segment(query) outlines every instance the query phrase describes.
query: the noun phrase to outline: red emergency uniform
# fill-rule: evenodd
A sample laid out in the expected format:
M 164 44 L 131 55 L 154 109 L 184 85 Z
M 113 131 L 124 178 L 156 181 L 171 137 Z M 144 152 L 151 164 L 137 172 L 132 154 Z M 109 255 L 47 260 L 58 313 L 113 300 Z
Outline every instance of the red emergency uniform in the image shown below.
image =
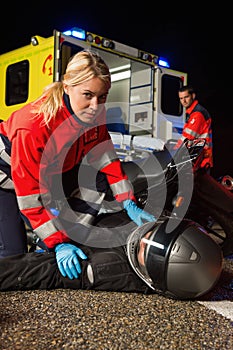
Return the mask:
M 85 124 L 74 115 L 69 105 L 63 99 L 63 106 L 48 126 L 43 123 L 43 115 L 36 116 L 33 110 L 33 105 L 29 104 L 12 114 L 8 120 L 0 124 L 0 134 L 7 138 L 11 144 L 11 174 L 20 211 L 29 221 L 31 226 L 38 236 L 49 248 L 53 248 L 56 244 L 70 240 L 59 219 L 48 211 L 45 206 L 45 202 L 50 200 L 50 187 L 54 175 L 67 172 L 87 157 L 89 162 L 98 170 L 105 173 L 116 200 L 120 202 L 126 199 L 134 199 L 132 186 L 127 177 L 123 172 L 107 129 L 106 122 L 105 109 L 96 117 L 94 125 Z M 92 215 L 85 215 L 77 212 L 77 220 L 88 226 L 93 220 Z M 92 203 L 96 199 L 90 199 Z
M 204 157 L 201 166 L 203 168 L 208 167 L 213 167 L 212 136 L 212 127 L 211 125 L 212 121 L 209 112 L 203 107 L 199 104 L 198 100 L 194 100 L 194 101 L 190 107 L 186 109 L 186 122 L 183 128 L 182 136 L 178 141 L 175 147 L 175 149 L 180 147 L 183 141 L 186 139 L 192 140 L 196 138 L 205 138 L 206 142 L 204 149 Z

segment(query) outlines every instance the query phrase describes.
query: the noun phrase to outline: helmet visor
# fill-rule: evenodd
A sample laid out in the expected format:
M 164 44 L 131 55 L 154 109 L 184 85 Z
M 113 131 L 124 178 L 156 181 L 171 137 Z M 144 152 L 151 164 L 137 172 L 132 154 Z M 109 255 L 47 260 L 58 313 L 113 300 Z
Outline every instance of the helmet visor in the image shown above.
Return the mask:
M 128 238 L 126 248 L 127 246 L 127 253 L 129 261 L 132 267 L 136 273 L 150 288 L 155 289 L 153 286 L 153 282 L 148 273 L 145 264 L 146 259 L 149 249 L 151 245 L 155 245 L 159 248 L 163 249 L 162 245 L 158 246 L 159 244 L 153 241 L 153 238 L 157 230 L 161 223 L 160 220 L 156 222 L 150 222 L 146 223 L 138 228 L 132 232 Z

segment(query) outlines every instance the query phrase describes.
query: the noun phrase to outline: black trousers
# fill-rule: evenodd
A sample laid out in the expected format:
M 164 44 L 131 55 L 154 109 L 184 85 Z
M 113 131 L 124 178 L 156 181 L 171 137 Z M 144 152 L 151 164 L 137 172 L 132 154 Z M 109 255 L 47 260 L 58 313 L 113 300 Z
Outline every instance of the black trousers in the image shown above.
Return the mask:
M 110 291 L 146 293 L 153 293 L 140 278 L 136 274 L 131 267 L 125 252 L 124 246 L 120 246 L 111 248 L 99 248 L 88 246 L 78 246 L 87 254 L 88 260 L 80 260 L 82 271 L 79 278 L 71 280 L 62 276 L 58 269 L 54 252 L 49 252 L 39 253 L 35 252 L 15 255 L 4 258 L 0 260 L 0 291 L 45 289 L 49 290 L 59 288 L 63 288 Z M 100 216 L 96 223 L 97 227 L 92 230 L 92 236 L 98 235 L 98 230 L 105 227 L 111 235 L 112 227 L 118 227 L 118 231 L 120 235 L 125 229 L 125 234 L 129 233 L 127 224 L 130 220 L 125 212 L 119 212 L 115 214 L 105 214 Z
M 5 190 L 0 188 L 0 258 L 8 256 L 27 252 L 27 241 L 26 230 L 25 225 L 19 210 L 17 201 L 15 193 L 13 190 Z

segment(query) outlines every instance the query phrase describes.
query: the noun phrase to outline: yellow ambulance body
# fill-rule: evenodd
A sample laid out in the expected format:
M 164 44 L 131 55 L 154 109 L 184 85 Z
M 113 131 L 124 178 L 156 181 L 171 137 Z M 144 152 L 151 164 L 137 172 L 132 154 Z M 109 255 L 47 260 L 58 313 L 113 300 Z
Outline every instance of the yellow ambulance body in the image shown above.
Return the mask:
M 42 92 L 44 87 L 53 81 L 54 46 L 54 38 L 52 37 L 46 39 L 38 36 L 32 38 L 32 42 L 31 44 L 4 54 L 0 55 L 0 73 L 2 86 L 0 90 L 0 119 L 7 119 L 14 110 L 18 109 L 25 104 L 37 98 Z

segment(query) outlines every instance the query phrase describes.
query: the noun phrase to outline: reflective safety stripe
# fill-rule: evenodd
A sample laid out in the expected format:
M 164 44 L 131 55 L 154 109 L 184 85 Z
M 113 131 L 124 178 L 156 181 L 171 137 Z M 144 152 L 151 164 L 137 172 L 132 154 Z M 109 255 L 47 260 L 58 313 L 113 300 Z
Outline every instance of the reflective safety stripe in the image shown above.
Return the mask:
M 7 173 L 6 173 L 2 170 L 0 170 L 0 187 L 6 189 L 14 189 L 14 184 L 10 177 L 9 177 Z M 11 165 L 11 159 L 10 155 L 6 152 L 6 147 L 0 135 L 0 158 L 4 161 L 9 165 Z
M 43 195 L 39 194 L 35 194 L 24 196 L 17 196 L 17 199 L 20 210 L 30 209 L 39 207 L 44 206 L 46 202 L 48 204 L 50 196 L 49 192 L 48 194 Z M 71 197 L 83 199 L 83 200 L 97 204 L 98 204 L 102 203 L 104 195 L 106 194 L 99 192 L 86 188 L 84 188 L 80 187 L 78 190 L 74 191 Z M 65 197 L 64 200 L 59 200 L 60 203 L 64 203 L 68 200 Z M 60 207 L 62 207 L 62 204 L 60 204 Z
M 95 218 L 95 217 L 90 214 L 86 213 L 83 213 L 75 211 L 70 208 L 63 208 L 63 209 L 60 214 L 59 217 L 64 219 L 75 224 L 78 223 L 86 227 L 88 229 L 93 222 Z
M 70 197 L 82 199 L 83 200 L 91 203 L 100 204 L 102 203 L 105 195 L 105 193 L 98 192 L 88 188 L 80 187 L 72 193 Z
M 110 185 L 110 187 L 113 193 L 113 195 L 126 193 L 128 192 L 132 192 L 133 194 L 133 187 L 129 180 L 122 180 L 114 184 Z
M 116 160 L 120 159 L 119 158 L 116 153 L 116 151 L 112 150 L 113 151 L 106 152 L 97 160 L 99 161 L 91 162 L 90 163 L 95 169 L 100 170 Z
M 189 135 L 190 135 L 194 137 L 196 137 L 197 135 L 198 134 L 198 137 L 199 138 L 206 138 L 204 139 L 208 138 L 209 134 L 206 132 L 202 134 L 199 134 L 197 133 L 197 132 L 189 128 L 185 128 L 184 131 L 185 132 Z
M 7 174 L 1 170 L 0 171 L 0 187 L 6 189 L 14 189 L 14 185 L 13 181 L 9 178 Z
M 84 226 L 87 227 L 92 224 L 96 216 L 91 214 L 88 212 L 80 212 L 69 207 L 65 206 L 64 205 L 59 215 L 59 217 L 64 219 L 70 222 L 77 223 L 79 223 Z M 85 188 L 80 188 L 80 193 L 78 190 L 74 195 L 73 193 L 72 198 L 77 198 L 83 200 L 89 204 L 93 208 L 96 213 L 99 211 L 105 196 L 105 193 L 99 193 L 95 191 Z M 98 210 L 97 208 L 98 205 Z
M 35 208 L 43 206 L 42 202 L 42 198 L 41 194 L 31 194 L 33 195 L 21 196 L 17 196 L 18 206 L 19 204 L 19 209 L 22 210 L 28 209 Z
M 11 158 L 6 151 L 6 148 L 4 143 L 1 137 L 0 138 L 0 156 L 6 163 L 10 165 L 11 163 Z
M 90 228 L 94 221 L 96 216 L 90 214 L 86 212 L 85 213 L 76 211 L 67 206 L 67 199 L 65 198 L 59 201 L 59 209 L 60 213 L 58 218 L 53 218 L 35 229 L 34 231 L 42 241 L 58 231 L 64 231 L 63 227 L 59 220 L 59 218 L 64 219 L 75 224 L 78 223 L 86 228 Z M 71 198 L 75 198 L 83 200 L 89 203 L 90 207 L 93 202 L 93 207 L 98 213 L 96 206 L 100 207 L 105 197 L 105 193 L 100 193 L 90 189 L 84 188 L 80 188 L 73 192 Z M 49 197 L 49 193 L 45 194 L 46 195 L 35 194 L 27 196 L 18 196 L 17 198 L 20 210 L 35 208 L 43 206 L 42 197 L 44 201 Z
M 186 137 L 182 135 L 180 138 L 181 141 L 183 141 L 187 138 Z
M 49 221 L 48 221 L 35 229 L 34 230 L 34 231 L 38 236 L 41 240 L 43 240 L 50 236 L 58 231 L 60 231 L 64 230 L 64 229 L 60 222 L 57 218 L 55 218 Z

